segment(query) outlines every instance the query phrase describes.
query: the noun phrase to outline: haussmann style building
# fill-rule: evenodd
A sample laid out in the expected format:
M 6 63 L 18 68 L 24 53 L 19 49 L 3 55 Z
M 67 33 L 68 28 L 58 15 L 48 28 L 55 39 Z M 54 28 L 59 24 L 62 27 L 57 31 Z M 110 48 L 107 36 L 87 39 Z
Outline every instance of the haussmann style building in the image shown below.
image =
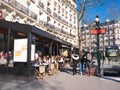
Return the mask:
M 0 51 L 1 56 L 6 54 L 7 60 L 7 65 L 0 65 L 0 73 L 5 74 L 17 75 L 22 76 L 34 76 L 34 69 L 31 65 L 31 62 L 34 61 L 34 53 L 38 51 L 41 55 L 50 55 L 48 56 L 55 55 L 62 55 L 66 57 L 66 58 L 70 58 L 71 50 L 71 48 L 77 48 L 78 46 L 78 37 L 77 32 L 78 26 L 77 17 L 78 13 L 76 9 L 77 6 L 75 1 L 73 0 L 0 0 Z M 12 58 L 14 65 L 12 66 L 9 65 L 9 59 Z M 9 58 L 7 57 L 8 53 L 12 55 L 12 57 L 9 54 Z

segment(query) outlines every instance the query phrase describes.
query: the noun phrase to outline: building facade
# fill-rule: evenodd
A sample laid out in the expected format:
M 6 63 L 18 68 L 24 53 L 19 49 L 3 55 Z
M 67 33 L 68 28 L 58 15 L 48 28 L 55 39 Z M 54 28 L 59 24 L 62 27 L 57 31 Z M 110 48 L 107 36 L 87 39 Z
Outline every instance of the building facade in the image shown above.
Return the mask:
M 35 59 L 35 53 L 39 53 L 39 56 L 49 57 L 49 58 L 53 56 L 63 56 L 68 59 L 66 60 L 71 60 L 72 49 L 70 48 L 75 47 L 78 45 L 77 29 L 78 29 L 77 15 L 78 13 L 76 9 L 76 4 L 74 0 L 0 0 L 0 65 L 0 73 L 4 74 L 8 74 L 24 76 L 34 76 L 34 75 L 35 70 L 31 63 L 34 63 Z M 2 63 L 4 59 L 5 63 Z
M 73 46 L 77 46 L 78 44 L 77 30 L 78 25 L 77 18 L 78 13 L 76 9 L 76 4 L 74 0 L 1 0 L 0 3 L 0 9 L 2 12 L 2 17 L 0 18 L 7 20 L 7 21 L 23 23 L 24 24 L 29 24 L 37 27 L 65 41 L 72 44 Z

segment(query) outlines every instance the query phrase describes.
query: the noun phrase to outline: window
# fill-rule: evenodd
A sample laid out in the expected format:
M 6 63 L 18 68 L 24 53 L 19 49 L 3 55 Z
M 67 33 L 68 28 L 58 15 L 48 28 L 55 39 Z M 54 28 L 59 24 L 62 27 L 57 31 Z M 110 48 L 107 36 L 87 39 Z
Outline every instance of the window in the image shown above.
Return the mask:
M 62 9 L 62 13 L 64 13 L 64 9 Z
M 43 14 L 40 10 L 39 13 L 39 15 L 42 15 Z
M 64 26 L 62 26 L 62 29 L 64 29 Z
M 59 4 L 58 8 L 60 11 L 61 6 Z
M 47 17 L 47 22 L 49 22 L 50 21 L 50 17 L 48 15 Z
M 54 8 L 54 12 L 56 9 L 57 8 Z
M 54 2 L 54 6 L 57 6 L 57 2 Z
M 58 23 L 58 26 L 60 26 L 60 23 Z
M 6 52 L 10 51 L 11 53 L 11 57 L 5 58 L 8 59 L 4 61 L 6 61 L 5 63 L 0 63 L 7 66 L 6 64 L 8 63 L 6 62 L 10 60 L 13 60 L 14 57 L 14 61 L 15 61 L 15 57 L 14 56 L 17 56 L 17 54 L 21 54 L 21 51 L 22 51 L 24 50 L 20 49 L 22 46 L 24 44 L 24 47 L 26 48 L 27 46 L 25 42 L 25 44 L 23 43 L 21 42 L 22 43 L 18 45 L 21 47 L 17 47 L 17 51 L 18 50 L 20 51 L 18 52 L 15 51 L 16 47 L 14 50 L 14 47 L 17 46 L 15 43 L 16 40 L 20 40 L 21 41 L 22 40 L 24 42 L 23 40 L 25 39 L 26 41 L 27 38 L 27 34 L 26 34 L 22 32 L 15 31 L 11 29 L 12 30 L 5 29 L 7 28 L 1 28 L 0 26 L 0 32 L 1 30 L 0 35 L 0 50 L 4 52 L 3 55 L 9 54 Z M 24 58 L 25 60 L 23 61 L 27 62 L 26 61 L 27 56 L 23 56 L 26 57 Z M 15 54 L 16 55 L 13 55 L 13 50 Z M 26 53 L 26 49 L 25 50 L 25 54 Z M 23 55 L 21 55 L 18 57 L 22 56 Z M 12 66 L 13 68 L 13 65 Z
M 51 9 L 49 8 L 47 8 L 47 12 L 51 13 Z
M 54 21 L 54 25 L 56 22 L 57 21 Z
M 58 11 L 58 14 L 60 14 L 60 11 Z
M 119 34 L 119 30 L 117 30 L 118 35 Z

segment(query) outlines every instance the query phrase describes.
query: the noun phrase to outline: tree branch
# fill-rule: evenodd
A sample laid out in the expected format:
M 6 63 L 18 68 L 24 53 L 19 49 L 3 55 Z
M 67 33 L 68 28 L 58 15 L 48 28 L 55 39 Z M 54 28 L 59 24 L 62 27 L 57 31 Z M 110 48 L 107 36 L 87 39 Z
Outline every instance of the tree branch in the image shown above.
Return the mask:
M 78 18 L 78 22 L 79 24 L 79 20 L 80 22 L 82 18 L 85 10 L 86 2 L 88 0 L 84 0 L 84 2 L 81 10 Z

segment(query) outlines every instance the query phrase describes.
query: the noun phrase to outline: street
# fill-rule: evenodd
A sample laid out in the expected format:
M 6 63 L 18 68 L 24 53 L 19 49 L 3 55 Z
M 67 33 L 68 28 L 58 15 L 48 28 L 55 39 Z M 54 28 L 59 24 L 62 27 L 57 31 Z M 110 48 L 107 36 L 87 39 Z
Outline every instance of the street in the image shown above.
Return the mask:
M 0 0 L 0 90 L 120 90 L 120 0 Z M 94 75 L 96 76 L 89 76 L 85 74 Z
M 23 78 L 13 77 L 13 76 L 5 78 L 7 77 L 5 76 L 0 76 L 0 90 L 120 90 L 120 78 L 115 79 L 113 78 L 109 79 L 111 78 L 107 77 L 109 78 L 105 77 L 101 78 L 94 76 L 87 76 L 76 74 L 78 75 L 72 75 L 72 74 L 71 70 L 67 70 L 67 69 L 63 72 L 58 71 L 58 73 L 53 75 L 54 76 L 48 76 L 46 75 L 44 79 L 34 80 L 28 80 Z

